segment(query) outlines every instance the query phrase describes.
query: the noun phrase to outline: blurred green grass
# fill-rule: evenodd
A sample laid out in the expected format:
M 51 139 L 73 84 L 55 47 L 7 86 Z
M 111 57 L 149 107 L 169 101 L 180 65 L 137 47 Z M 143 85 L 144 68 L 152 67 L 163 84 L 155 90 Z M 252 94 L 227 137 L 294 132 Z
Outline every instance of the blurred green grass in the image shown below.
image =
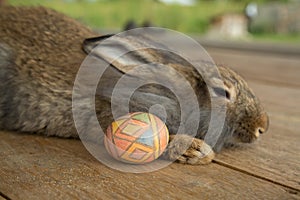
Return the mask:
M 61 0 L 9 0 L 8 2 L 13 5 L 41 5 L 49 7 L 62 12 L 70 16 L 80 20 L 94 28 L 109 29 L 121 29 L 127 21 L 132 19 L 133 20 L 140 24 L 147 20 L 152 22 L 155 26 L 159 26 L 176 30 L 187 33 L 204 33 L 208 27 L 210 19 L 214 16 L 227 12 L 243 12 L 245 4 L 237 2 L 233 4 L 227 3 L 224 1 L 204 1 L 193 6 L 168 5 L 151 0 L 102 0 L 91 3 L 87 1 L 71 1 L 69 2 Z
M 208 1 L 198 0 L 195 6 L 166 5 L 155 0 L 94 0 L 94 3 L 89 0 L 8 0 L 9 4 L 18 6 L 23 5 L 32 5 L 36 6 L 41 5 L 55 9 L 81 21 L 94 29 L 105 30 L 121 30 L 128 21 L 133 19 L 136 23 L 141 24 L 145 21 L 150 21 L 153 25 L 167 28 L 190 34 L 197 35 L 203 34 L 208 30 L 210 21 L 213 17 L 225 13 L 243 13 L 246 3 L 245 1 L 214 0 Z M 290 43 L 300 42 L 300 35 L 293 35 L 257 34 L 251 37 L 256 40 L 263 41 L 289 42 Z

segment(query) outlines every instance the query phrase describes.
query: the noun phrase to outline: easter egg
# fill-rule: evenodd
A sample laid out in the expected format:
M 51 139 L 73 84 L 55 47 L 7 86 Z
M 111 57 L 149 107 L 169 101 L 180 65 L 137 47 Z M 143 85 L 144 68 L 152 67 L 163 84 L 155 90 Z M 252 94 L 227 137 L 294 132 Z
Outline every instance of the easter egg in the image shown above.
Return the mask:
M 169 135 L 168 130 L 164 122 L 154 115 L 149 113 L 135 112 L 136 113 L 131 113 L 121 117 L 114 121 L 108 128 L 105 135 L 104 140 L 104 144 L 109 154 L 114 158 L 120 161 L 133 164 L 141 164 L 148 163 L 158 158 L 163 152 L 166 148 L 169 140 Z

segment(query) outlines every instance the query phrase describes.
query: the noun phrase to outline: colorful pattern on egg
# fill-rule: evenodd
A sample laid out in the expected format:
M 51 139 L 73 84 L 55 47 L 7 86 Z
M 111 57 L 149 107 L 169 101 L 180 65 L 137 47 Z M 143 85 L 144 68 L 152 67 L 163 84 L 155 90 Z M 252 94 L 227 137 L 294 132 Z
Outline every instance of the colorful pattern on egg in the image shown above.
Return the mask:
M 124 116 L 118 119 L 111 124 L 108 128 L 106 133 L 106 137 L 104 137 L 104 143 L 108 153 L 116 159 L 124 162 L 136 164 L 141 164 L 150 162 L 158 158 L 163 152 L 168 144 L 169 136 L 168 130 L 165 124 L 157 117 L 149 113 L 136 112 Z

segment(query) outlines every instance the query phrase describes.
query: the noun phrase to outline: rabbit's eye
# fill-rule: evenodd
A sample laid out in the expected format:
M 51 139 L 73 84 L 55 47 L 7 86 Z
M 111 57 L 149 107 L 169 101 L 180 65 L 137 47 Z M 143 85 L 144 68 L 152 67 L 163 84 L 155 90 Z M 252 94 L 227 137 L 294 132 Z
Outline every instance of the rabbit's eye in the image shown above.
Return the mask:
M 225 90 L 225 95 L 228 100 L 230 100 L 231 96 L 230 97 L 230 92 L 227 90 Z
M 220 87 L 214 87 L 213 89 L 217 96 L 218 95 L 219 96 L 226 97 L 226 99 L 230 100 L 231 96 L 229 91 L 224 89 Z

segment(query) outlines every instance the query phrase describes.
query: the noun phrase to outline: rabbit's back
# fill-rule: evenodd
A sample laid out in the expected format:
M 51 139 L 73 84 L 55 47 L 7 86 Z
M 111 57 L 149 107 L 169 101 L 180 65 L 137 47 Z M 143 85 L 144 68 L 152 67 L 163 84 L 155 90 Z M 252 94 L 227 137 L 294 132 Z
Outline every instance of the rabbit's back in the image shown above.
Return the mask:
M 83 40 L 96 34 L 74 20 L 54 11 L 43 8 L 24 8 L 2 7 L 0 13 L 0 128 L 19 131 L 40 133 L 65 137 L 78 137 L 72 115 L 72 90 L 76 74 L 80 65 L 86 56 L 82 48 Z M 219 67 L 221 78 L 225 88 L 213 88 L 217 97 L 226 102 L 226 118 L 222 133 L 215 148 L 220 150 L 225 142 L 253 142 L 268 129 L 268 117 L 260 103 L 244 80 L 229 68 Z M 164 64 L 182 73 L 188 80 L 192 86 L 198 99 L 202 117 L 199 122 L 199 129 L 198 138 L 204 138 L 210 119 L 210 97 L 206 84 L 197 73 L 192 73 L 196 70 L 185 63 L 174 61 L 175 57 L 171 55 L 165 56 L 161 53 L 145 51 L 144 57 L 138 56 L 136 61 L 144 61 L 148 59 L 154 63 L 160 63 L 165 60 Z M 109 100 L 95 98 L 95 108 L 91 107 L 90 100 L 80 96 L 81 109 L 79 113 L 82 120 L 79 128 L 87 132 L 85 127 L 98 127 L 98 122 L 92 120 L 92 110 L 96 109 L 98 119 L 102 127 L 106 127 L 113 119 L 110 111 L 111 107 Z M 153 105 L 161 103 L 161 96 L 167 96 L 165 89 L 148 87 L 146 91 L 140 91 L 141 96 L 133 96 L 131 107 L 136 111 L 145 111 Z M 177 103 L 171 104 L 174 96 L 170 96 L 166 103 L 167 116 L 172 116 L 166 123 L 169 129 L 174 133 L 181 115 L 179 111 L 180 107 Z M 126 63 L 117 70 L 110 66 L 105 80 L 114 84 L 118 76 L 112 76 L 115 72 L 119 73 L 128 67 Z M 136 38 L 126 41 L 126 46 L 136 45 Z M 176 83 L 177 79 L 172 77 L 172 73 L 163 73 Z M 157 93 L 156 98 L 148 98 Z M 145 78 L 144 73 L 137 76 Z M 104 94 L 100 87 L 97 91 Z M 107 87 L 108 83 L 104 83 L 102 87 Z M 143 55 L 140 50 L 137 55 Z M 195 118 L 191 114 L 189 118 Z
M 85 26 L 82 25 L 78 22 L 62 14 L 52 10 L 41 7 L 27 7 L 2 7 L 0 10 L 0 42 L 9 46 L 15 55 L 16 59 L 15 63 L 19 66 L 20 70 L 47 70 L 47 73 L 57 73 L 59 70 L 66 78 L 73 77 L 85 56 L 86 56 L 81 48 L 82 42 L 86 37 L 92 36 L 95 34 Z
M 61 136 L 72 136 L 77 131 L 69 131 L 74 128 L 71 116 L 71 103 L 73 82 L 79 67 L 82 61 L 86 56 L 82 50 L 81 45 L 85 37 L 89 36 L 93 36 L 93 32 L 76 21 L 61 14 L 51 10 L 40 7 L 32 8 L 0 7 L 0 79 L 2 83 L 0 85 L 0 124 L 2 128 L 27 132 L 42 132 L 53 136 L 59 127 Z

